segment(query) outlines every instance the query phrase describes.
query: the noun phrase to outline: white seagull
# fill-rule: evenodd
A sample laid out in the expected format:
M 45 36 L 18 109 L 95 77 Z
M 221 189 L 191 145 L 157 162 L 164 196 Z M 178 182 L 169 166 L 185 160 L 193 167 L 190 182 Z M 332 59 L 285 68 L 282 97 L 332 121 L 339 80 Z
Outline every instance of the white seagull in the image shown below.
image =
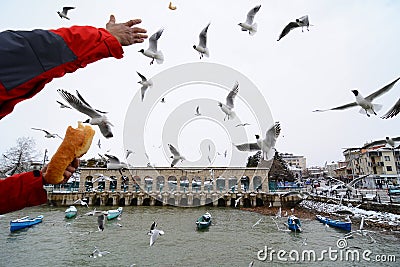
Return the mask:
M 170 144 L 168 144 L 168 146 L 170 150 L 170 151 L 173 155 L 169 158 L 172 158 L 173 160 L 171 164 L 171 167 L 174 167 L 174 164 L 175 166 L 180 159 L 181 162 L 186 159 L 184 157 L 180 155 L 179 151 L 173 146 Z
M 236 81 L 232 89 L 229 93 L 226 99 L 226 105 L 220 102 L 218 102 L 218 104 L 223 112 L 225 113 L 224 122 L 227 117 L 229 121 L 230 117 L 231 118 L 233 119 L 235 116 L 235 114 L 233 110 L 234 106 L 234 100 L 236 95 L 237 95 L 239 88 L 239 83 Z
M 64 18 L 70 20 L 69 16 L 68 18 L 67 15 L 68 11 L 76 8 L 74 7 L 63 7 L 63 9 L 60 13 L 60 11 L 57 11 L 57 13 L 60 17 L 61 19 Z
M 59 101 L 55 101 L 59 104 L 60 104 L 60 108 L 64 108 L 73 109 L 71 107 L 66 105 L 63 103 Z
M 128 166 L 125 162 L 121 162 L 116 156 L 107 154 L 103 154 L 108 158 L 107 167 L 107 169 L 116 170 L 123 170 L 128 168 Z
M 275 150 L 274 145 L 275 147 L 276 140 L 279 135 L 281 130 L 280 124 L 281 123 L 277 122 L 272 126 L 270 127 L 266 133 L 266 135 L 265 139 L 260 139 L 260 135 L 255 135 L 256 139 L 257 139 L 256 143 L 248 143 L 237 145 L 235 145 L 239 151 L 262 151 L 263 153 L 263 159 L 267 160 L 267 161 L 272 159 L 273 158 L 275 154 Z
M 96 246 L 95 249 L 91 254 L 90 257 L 96 258 L 98 257 L 102 257 L 103 255 L 110 254 L 110 252 L 106 251 L 100 251 Z
M 236 208 L 242 198 L 242 196 L 241 196 L 235 200 L 235 206 Z
M 137 82 L 140 83 L 142 85 L 141 90 L 141 100 L 143 101 L 145 93 L 148 88 L 153 86 L 153 83 L 151 79 L 148 80 L 146 77 L 138 72 L 136 73 L 140 76 L 141 80 L 141 81 Z
M 394 117 L 400 112 L 400 99 L 399 99 L 392 108 L 385 113 L 386 114 L 381 117 L 382 119 L 386 119 Z
M 80 199 L 77 200 L 72 203 L 75 204 L 80 204 L 80 205 L 88 207 L 88 206 L 87 202 Z
M 258 5 L 250 10 L 247 15 L 246 20 L 246 22 L 237 24 L 240 26 L 241 26 L 241 30 L 244 31 L 249 31 L 250 36 L 251 35 L 254 35 L 257 31 L 257 23 L 253 23 L 254 17 L 260 9 L 261 5 Z
M 256 223 L 252 225 L 252 229 L 253 228 L 257 225 L 261 223 L 263 219 L 261 217 Z
M 42 131 L 46 133 L 45 137 L 48 138 L 53 138 L 57 137 L 61 139 L 64 139 L 57 134 L 53 134 L 47 131 L 47 130 L 36 128 L 30 128 L 32 129 Z
M 199 110 L 199 106 L 197 106 L 195 116 L 201 116 L 201 114 Z
M 376 98 L 388 92 L 400 78 L 400 77 L 395 80 L 389 84 L 371 94 L 364 98 L 359 92 L 359 91 L 355 89 L 353 90 L 352 91 L 356 98 L 356 101 L 354 102 L 337 107 L 329 109 L 323 110 L 314 110 L 314 112 L 321 112 L 331 110 L 342 110 L 353 107 L 358 106 L 362 107 L 358 113 L 365 114 L 370 118 L 370 114 L 378 115 L 375 112 L 380 110 L 382 106 L 382 105 L 377 104 L 373 104 L 372 101 Z
M 281 33 L 277 41 L 278 41 L 288 34 L 292 29 L 299 27 L 301 27 L 303 33 L 303 27 L 307 27 L 307 31 L 309 31 L 309 26 L 310 26 L 308 17 L 307 15 L 305 16 L 300 17 L 302 18 L 297 19 L 293 22 L 291 22 L 287 25 L 285 27 Z
M 370 147 L 378 145 L 388 144 L 391 148 L 394 148 L 395 146 L 395 142 L 396 142 L 400 141 L 400 137 L 393 137 L 395 138 L 389 137 L 385 137 L 385 139 L 383 140 L 379 140 L 369 143 L 368 143 L 362 148 Z
M 73 95 L 66 91 L 61 89 L 57 90 L 64 99 L 73 107 L 80 112 L 87 115 L 91 118 L 83 122 L 85 123 L 89 123 L 92 125 L 97 125 L 104 137 L 109 138 L 113 137 L 113 134 L 111 130 L 111 126 L 113 126 L 106 116 L 99 111 L 91 107 L 80 95 L 78 91 L 76 91 L 79 99 Z
M 193 48 L 197 51 L 198 51 L 200 55 L 200 59 L 202 59 L 204 55 L 207 57 L 209 57 L 209 50 L 206 45 L 207 41 L 207 32 L 208 28 L 210 25 L 210 23 L 208 23 L 208 25 L 203 29 L 199 35 L 199 43 L 196 47 L 196 45 L 193 45 Z
M 162 230 L 160 230 L 155 228 L 149 232 L 148 235 L 150 235 L 150 246 L 152 246 L 155 242 L 159 236 L 164 235 L 164 231 Z
M 150 65 L 154 63 L 154 61 L 155 59 L 158 64 L 162 64 L 164 60 L 164 58 L 163 53 L 159 50 L 157 50 L 157 44 L 158 40 L 162 34 L 164 29 L 162 28 L 155 33 L 149 38 L 149 48 L 146 50 L 142 49 L 138 51 L 142 53 L 142 54 L 148 57 L 152 58 L 152 60 L 150 63 Z

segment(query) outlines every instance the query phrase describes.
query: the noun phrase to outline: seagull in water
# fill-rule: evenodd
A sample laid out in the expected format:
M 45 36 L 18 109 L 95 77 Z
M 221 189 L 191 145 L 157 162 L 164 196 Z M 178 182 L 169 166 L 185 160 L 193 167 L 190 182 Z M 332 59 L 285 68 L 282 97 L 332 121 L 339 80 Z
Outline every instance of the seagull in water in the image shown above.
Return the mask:
M 358 106 L 362 107 L 358 113 L 365 114 L 370 118 L 370 114 L 378 115 L 375 112 L 380 110 L 382 106 L 382 105 L 377 104 L 373 104 L 372 101 L 376 98 L 388 92 L 400 78 L 400 77 L 395 80 L 389 84 L 371 94 L 364 98 L 359 92 L 357 89 L 352 90 L 352 91 L 356 98 L 356 101 L 354 102 L 337 107 L 329 109 L 323 110 L 314 110 L 314 112 L 321 112 L 331 110 L 342 110 L 353 107 Z
M 307 31 L 309 31 L 309 26 L 310 26 L 308 17 L 307 15 L 295 20 L 294 22 L 290 22 L 283 30 L 280 35 L 277 41 L 278 41 L 288 34 L 292 29 L 299 27 L 301 27 L 303 33 L 303 27 L 307 27 Z
M 392 118 L 396 116 L 400 111 L 400 99 L 399 99 L 392 108 L 385 113 L 386 114 L 381 117 L 383 119 L 385 119 Z
M 163 53 L 159 50 L 157 50 L 157 43 L 162 34 L 164 29 L 162 28 L 155 33 L 149 38 L 149 48 L 146 50 L 142 49 L 138 51 L 142 53 L 142 54 L 148 57 L 152 58 L 152 60 L 150 63 L 151 66 L 154 62 L 155 59 L 158 64 L 162 64 L 164 60 L 164 58 Z
M 196 45 L 193 45 L 193 48 L 197 51 L 198 51 L 200 55 L 200 59 L 202 59 L 204 55 L 207 57 L 209 57 L 209 50 L 206 46 L 207 40 L 207 32 L 208 28 L 210 25 L 210 23 L 208 23 L 208 25 L 203 29 L 199 35 L 199 43 L 196 47 Z
M 237 24 L 240 26 L 241 26 L 241 30 L 244 31 L 249 31 L 250 36 L 251 35 L 254 35 L 257 31 L 257 23 L 253 23 L 254 17 L 260 9 L 261 5 L 258 5 L 250 10 L 247 15 L 246 20 L 246 22 Z
M 57 134 L 53 134 L 47 131 L 47 130 L 36 128 L 32 128 L 30 129 L 42 131 L 46 133 L 45 137 L 48 138 L 53 138 L 57 137 L 61 139 L 64 139 Z
M 260 139 L 260 135 L 255 135 L 256 139 L 256 143 L 249 143 L 237 145 L 235 145 L 239 151 L 260 151 L 260 149 L 263 153 L 263 159 L 267 160 L 267 161 L 272 159 L 274 157 L 275 153 L 275 146 L 276 140 L 279 135 L 281 130 L 280 124 L 281 123 L 277 122 L 272 126 L 270 127 L 266 133 L 266 135 L 265 139 Z
M 91 118 L 83 122 L 85 123 L 89 123 L 92 125 L 97 125 L 104 137 L 109 138 L 113 137 L 113 134 L 111 130 L 111 126 L 113 126 L 106 116 L 99 111 L 91 107 L 80 95 L 78 91 L 76 91 L 79 99 L 73 95 L 66 91 L 61 89 L 57 90 L 64 99 L 73 107 L 80 112 L 87 115 Z
M 235 114 L 233 110 L 234 106 L 234 100 L 236 95 L 237 95 L 239 88 L 239 83 L 236 81 L 232 89 L 226 98 L 226 105 L 220 102 L 218 102 L 218 104 L 221 109 L 225 114 L 224 120 L 224 122 L 227 117 L 229 121 L 230 117 L 231 118 L 233 119 L 235 116 Z
M 141 81 L 137 82 L 140 83 L 142 85 L 141 90 L 141 100 L 143 101 L 145 93 L 148 88 L 153 86 L 153 83 L 151 79 L 148 80 L 146 77 L 138 72 L 136 73 L 140 76 L 141 80 Z
M 90 257 L 96 258 L 98 257 L 102 257 L 103 255 L 110 254 L 110 252 L 106 251 L 100 251 L 96 246 L 95 249 L 91 254 Z
M 170 150 L 170 151 L 173 155 L 169 158 L 172 158 L 173 160 L 171 164 L 171 167 L 174 167 L 179 160 L 181 160 L 181 162 L 186 159 L 184 157 L 180 155 L 179 151 L 173 146 L 170 144 L 168 144 L 168 146 Z
M 60 13 L 60 11 L 57 11 L 57 13 L 60 17 L 61 19 L 64 18 L 70 20 L 69 16 L 68 18 L 67 15 L 68 11 L 76 8 L 74 7 L 63 7 L 63 9 Z
M 195 116 L 201 116 L 201 113 L 199 111 L 199 106 L 197 106 Z

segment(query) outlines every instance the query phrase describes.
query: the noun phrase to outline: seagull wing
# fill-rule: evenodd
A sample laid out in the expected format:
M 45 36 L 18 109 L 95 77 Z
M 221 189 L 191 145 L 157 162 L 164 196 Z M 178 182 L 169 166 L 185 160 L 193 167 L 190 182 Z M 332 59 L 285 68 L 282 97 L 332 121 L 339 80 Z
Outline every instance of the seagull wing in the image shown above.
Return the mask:
M 149 38 L 149 49 L 155 52 L 157 52 L 157 42 L 160 37 L 161 36 L 164 29 L 163 28 L 159 30 L 155 33 Z
M 144 85 L 141 87 L 141 101 L 143 102 L 146 90 L 147 90 L 148 86 Z
M 197 106 L 196 110 L 196 114 L 200 114 L 199 110 L 199 106 Z
M 30 128 L 32 129 L 42 131 L 46 133 L 47 134 L 51 134 L 49 132 L 43 129 L 35 128 Z
M 397 115 L 400 111 L 400 98 L 391 109 L 386 112 L 387 113 L 380 118 L 385 119 L 391 118 Z
M 81 101 L 88 106 L 91 107 L 84 99 L 78 91 L 77 89 L 76 91 L 77 97 L 78 97 L 80 101 Z M 107 114 L 108 112 L 101 111 L 97 109 L 94 110 L 96 111 L 103 114 Z
M 236 146 L 238 150 L 243 151 L 257 151 L 261 150 L 261 149 L 257 143 L 250 143 L 246 144 L 234 145 Z
M 237 95 L 239 88 L 239 84 L 236 80 L 235 84 L 232 89 L 228 95 L 226 99 L 226 104 L 231 108 L 235 107 L 234 106 L 234 102 L 233 102 L 236 95 Z
M 87 115 L 92 118 L 99 117 L 101 117 L 101 115 L 95 110 L 91 107 L 86 104 L 73 95 L 66 91 L 61 89 L 59 89 L 57 90 L 64 99 L 73 107 L 77 110 Z
M 115 163 L 119 164 L 120 162 L 120 160 L 115 156 L 107 154 L 104 154 L 109 160 L 111 163 Z
M 72 9 L 75 9 L 75 7 L 63 7 L 63 11 L 62 11 L 66 16 L 67 14 L 67 12 Z
M 250 25 L 253 24 L 254 17 L 256 14 L 260 9 L 261 5 L 259 5 L 255 7 L 250 10 L 247 15 L 246 22 L 246 23 Z
M 111 128 L 112 124 L 108 122 L 104 121 L 98 125 L 99 128 L 101 132 L 104 137 L 109 138 L 113 137 L 112 129 Z
M 267 146 L 271 148 L 275 146 L 276 140 L 279 135 L 281 130 L 280 124 L 281 123 L 277 122 L 266 132 L 266 136 L 264 142 Z
M 299 27 L 299 24 L 296 22 L 290 22 L 289 24 L 285 26 L 285 27 L 281 33 L 278 39 L 278 41 L 288 34 L 291 30 L 297 27 Z
M 180 154 L 176 148 L 170 144 L 168 144 L 170 151 L 173 155 L 179 157 L 180 155 Z
M 375 99 L 377 97 L 389 91 L 400 78 L 400 77 L 399 77 L 389 84 L 378 90 L 365 98 L 366 100 L 371 101 Z
M 206 47 L 207 39 L 207 31 L 210 24 L 210 22 L 201 32 L 199 35 L 199 46 L 206 48 L 204 47 Z
M 358 105 L 356 102 L 352 102 L 352 103 L 347 104 L 337 107 L 329 109 L 323 110 L 315 110 L 312 112 L 323 112 L 331 110 L 343 110 L 349 108 L 354 107 Z
M 60 104 L 60 107 L 65 108 L 70 108 L 71 110 L 71 107 L 66 105 L 63 103 L 59 101 L 55 101 L 59 104 Z
M 140 73 L 136 71 L 137 73 L 140 77 L 143 82 L 147 81 L 146 77 Z

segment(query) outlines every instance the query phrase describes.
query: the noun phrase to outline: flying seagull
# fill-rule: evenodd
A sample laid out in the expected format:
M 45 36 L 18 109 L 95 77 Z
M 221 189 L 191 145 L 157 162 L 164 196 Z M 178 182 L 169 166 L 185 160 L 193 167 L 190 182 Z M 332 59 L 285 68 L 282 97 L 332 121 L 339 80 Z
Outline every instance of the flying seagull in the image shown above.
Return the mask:
M 388 144 L 391 148 L 394 148 L 395 146 L 395 142 L 396 142 L 400 141 L 400 137 L 395 137 L 393 138 L 389 137 L 385 137 L 385 139 L 383 140 L 377 140 L 370 143 L 365 144 L 363 148 L 370 147 L 378 145 Z
M 69 16 L 68 18 L 67 15 L 68 11 L 76 8 L 74 7 L 63 7 L 63 9 L 60 13 L 60 11 L 57 11 L 57 13 L 60 17 L 61 19 L 64 18 L 70 20 Z
M 138 72 L 136 73 L 140 76 L 141 80 L 141 81 L 137 82 L 140 83 L 142 85 L 141 90 L 141 100 L 143 101 L 145 93 L 148 88 L 153 86 L 153 83 L 151 79 L 148 80 L 146 77 Z
M 150 246 L 152 246 L 155 242 L 159 236 L 164 234 L 164 231 L 157 229 L 156 230 L 157 225 L 156 222 L 152 222 L 154 223 L 151 226 L 151 228 L 149 232 L 148 231 L 148 235 L 150 235 Z
M 400 98 L 391 109 L 386 112 L 386 114 L 381 117 L 382 119 L 386 119 L 394 117 L 400 112 Z
M 150 63 L 150 65 L 154 63 L 154 61 L 155 59 L 158 64 L 162 64 L 164 60 L 164 58 L 163 53 L 159 50 L 157 50 L 157 43 L 162 34 L 164 29 L 162 28 L 155 33 L 149 38 L 149 48 L 146 50 L 142 49 L 138 51 L 142 53 L 142 54 L 148 57 L 152 58 L 152 60 Z
M 207 41 L 207 32 L 208 28 L 210 25 L 210 23 L 208 23 L 206 27 L 203 29 L 199 35 L 199 43 L 196 47 L 196 45 L 193 45 L 193 48 L 197 51 L 198 51 L 200 55 L 200 59 L 202 59 L 204 55 L 207 57 L 209 57 L 209 50 L 206 45 Z
M 234 127 L 238 127 L 243 126 L 243 127 L 251 124 L 247 123 L 241 123 L 243 124 L 238 124 Z
M 233 119 L 235 116 L 235 114 L 233 110 L 234 106 L 234 100 L 236 95 L 237 95 L 239 88 L 239 83 L 236 81 L 232 89 L 229 93 L 226 99 L 226 105 L 220 102 L 218 102 L 218 106 L 219 105 L 221 109 L 226 115 L 224 118 L 224 122 L 227 117 L 229 121 L 230 117 L 231 118 Z
M 87 202 L 80 199 L 77 200 L 72 203 L 75 204 L 80 204 L 80 205 L 88 207 L 88 206 Z
M 128 166 L 125 162 L 121 162 L 116 156 L 108 154 L 104 154 L 108 159 L 107 165 L 107 169 L 116 170 L 120 170 L 121 175 L 122 175 L 121 170 L 124 170 L 128 168 Z
M 257 222 L 252 225 L 252 229 L 253 228 L 257 225 L 261 223 L 263 219 L 261 217 Z
M 275 154 L 275 150 L 274 145 L 275 147 L 276 140 L 279 135 L 281 130 L 280 124 L 281 123 L 277 122 L 272 126 L 270 127 L 266 133 L 265 139 L 260 139 L 260 135 L 255 135 L 256 139 L 257 139 L 256 143 L 248 143 L 244 144 L 236 145 L 237 149 L 241 151 L 262 151 L 263 153 L 263 159 L 266 159 L 267 161 L 272 159 Z
M 111 130 L 111 126 L 113 126 L 106 116 L 97 110 L 91 107 L 80 95 L 78 91 L 76 91 L 79 99 L 73 95 L 66 91 L 61 89 L 57 90 L 64 99 L 73 107 L 80 112 L 87 115 L 91 118 L 83 122 L 85 123 L 89 123 L 92 125 L 97 125 L 104 137 L 109 138 L 113 137 L 113 134 Z
M 235 200 L 235 206 L 236 208 L 242 198 L 242 196 L 241 196 Z
M 100 150 L 101 148 L 101 143 L 100 139 L 99 139 L 97 144 L 99 148 Z
M 162 98 L 161 101 L 161 103 L 165 103 L 165 98 Z
M 171 10 L 176 10 L 177 8 L 177 7 L 172 5 L 172 2 L 170 2 L 168 8 Z
M 128 158 L 129 156 L 130 155 L 135 153 L 131 150 L 129 149 L 126 149 L 126 156 L 124 157 Z
M 250 10 L 247 15 L 246 20 L 246 22 L 237 24 L 240 26 L 241 26 L 241 30 L 244 31 L 249 31 L 250 36 L 251 35 L 254 35 L 257 31 L 257 23 L 253 23 L 254 17 L 260 9 L 261 5 L 258 5 Z
M 400 77 L 395 80 L 389 84 L 371 94 L 364 98 L 359 92 L 357 89 L 352 90 L 352 91 L 356 98 L 356 101 L 351 103 L 346 104 L 341 106 L 329 109 L 323 110 L 314 110 L 314 112 L 321 112 L 331 110 L 342 110 L 353 107 L 358 106 L 362 107 L 358 113 L 365 114 L 370 118 L 370 114 L 378 115 L 375 112 L 380 110 L 382 106 L 378 104 L 373 104 L 372 101 L 376 98 L 382 95 L 392 89 L 394 85 L 400 78 Z
M 309 26 L 310 26 L 308 17 L 307 15 L 297 19 L 293 22 L 291 22 L 287 25 L 286 26 L 281 33 L 277 41 L 278 41 L 288 34 L 291 30 L 297 28 L 297 27 L 301 27 L 303 33 L 303 27 L 307 27 L 307 31 L 309 31 Z
M 168 145 L 168 146 L 170 150 L 170 151 L 173 155 L 169 158 L 172 158 L 173 160 L 171 164 L 171 167 L 174 167 L 174 164 L 175 166 L 180 159 L 181 162 L 186 159 L 182 156 L 180 154 L 178 151 L 173 145 L 169 144 Z
M 72 109 L 70 106 L 66 105 L 63 103 L 59 101 L 55 101 L 59 104 L 60 104 L 60 108 L 65 108 Z
M 45 132 L 46 135 L 44 136 L 47 138 L 53 138 L 57 137 L 61 139 L 64 139 L 57 134 L 53 134 L 47 131 L 47 130 L 36 128 L 30 128 L 32 129 L 41 131 Z
M 195 116 L 201 116 L 201 113 L 199 111 L 199 106 L 197 106 Z

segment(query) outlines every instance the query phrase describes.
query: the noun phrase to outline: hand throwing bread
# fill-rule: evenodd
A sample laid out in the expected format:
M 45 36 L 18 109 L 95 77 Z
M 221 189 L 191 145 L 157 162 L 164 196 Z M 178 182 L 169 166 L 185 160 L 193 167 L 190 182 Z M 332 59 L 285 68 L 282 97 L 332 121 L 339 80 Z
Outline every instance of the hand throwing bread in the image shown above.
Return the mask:
M 64 181 L 64 171 L 73 172 L 76 167 L 78 167 L 75 159 L 79 158 L 85 154 L 89 150 L 95 131 L 89 126 L 85 126 L 80 122 L 78 122 L 78 128 L 75 129 L 70 126 L 68 127 L 63 141 L 50 161 L 45 172 L 44 179 L 46 183 L 53 184 L 58 184 Z

